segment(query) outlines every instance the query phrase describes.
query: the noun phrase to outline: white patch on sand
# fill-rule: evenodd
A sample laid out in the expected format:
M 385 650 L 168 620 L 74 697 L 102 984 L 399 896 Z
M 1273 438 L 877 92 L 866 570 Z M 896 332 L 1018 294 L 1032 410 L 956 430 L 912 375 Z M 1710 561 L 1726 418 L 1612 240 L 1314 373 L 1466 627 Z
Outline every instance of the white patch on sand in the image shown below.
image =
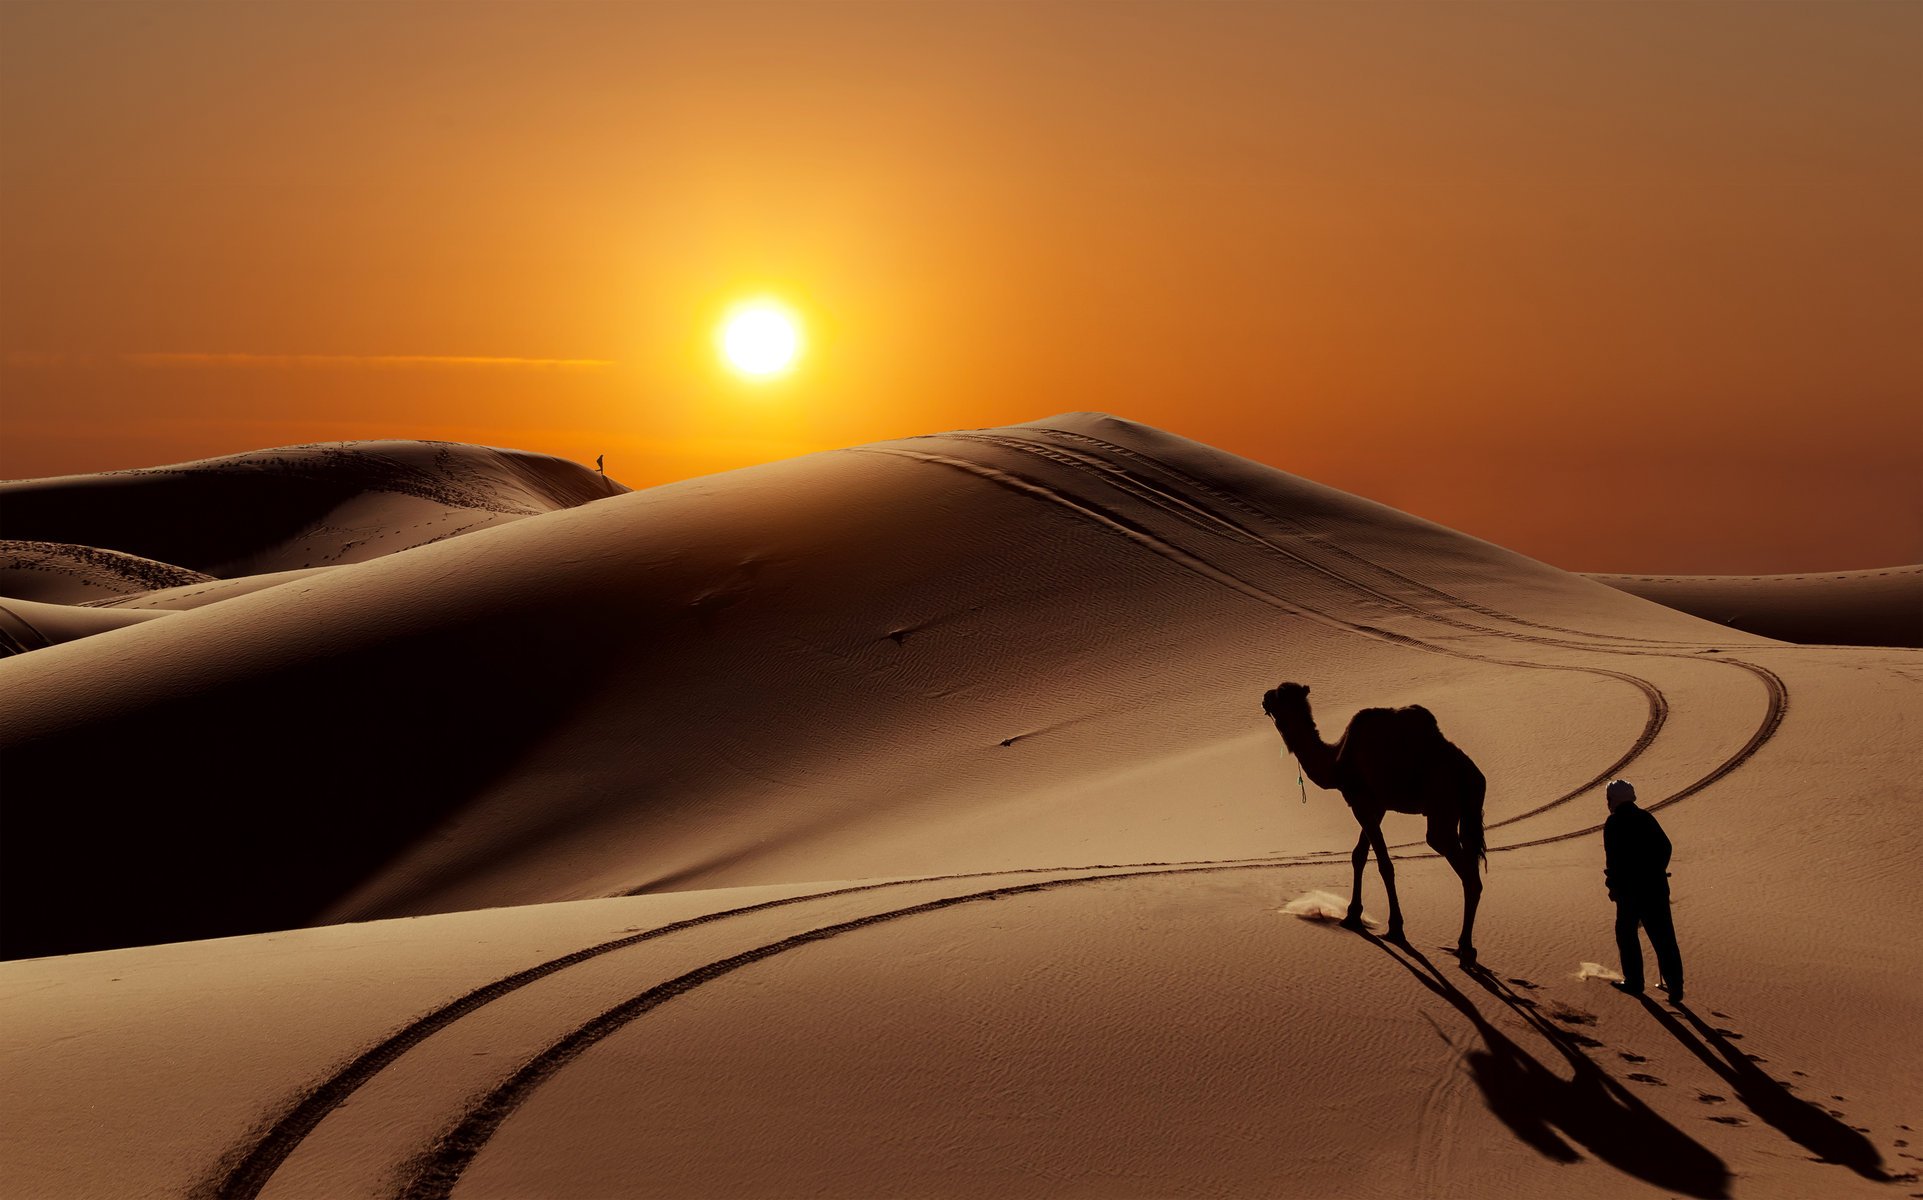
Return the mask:
M 1282 913 L 1316 921 L 1340 921 L 1347 915 L 1348 901 L 1328 891 L 1316 890 L 1305 893 L 1276 910 Z M 1380 922 L 1371 917 L 1365 910 L 1362 917 L 1364 925 L 1372 929 L 1381 927 Z
M 1610 982 L 1624 982 L 1624 976 L 1617 971 L 1606 967 L 1598 963 L 1585 961 L 1581 963 L 1574 977 L 1579 980 L 1599 979 Z

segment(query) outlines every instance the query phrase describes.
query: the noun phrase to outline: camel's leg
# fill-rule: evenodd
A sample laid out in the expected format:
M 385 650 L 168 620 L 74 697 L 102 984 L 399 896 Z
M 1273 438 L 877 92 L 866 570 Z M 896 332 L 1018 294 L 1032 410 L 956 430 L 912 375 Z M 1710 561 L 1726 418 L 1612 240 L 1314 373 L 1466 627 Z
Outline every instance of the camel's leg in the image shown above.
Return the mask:
M 1476 963 L 1477 953 L 1473 943 L 1473 926 L 1483 887 L 1480 877 L 1479 863 L 1476 855 L 1463 848 L 1457 847 L 1446 857 L 1463 883 L 1463 921 L 1458 943 L 1458 958 L 1466 966 Z
M 1354 875 L 1351 901 L 1345 918 L 1340 924 L 1345 928 L 1358 931 L 1362 929 L 1362 896 L 1363 878 L 1368 858 L 1370 846 L 1366 825 L 1360 833 L 1357 844 L 1352 854 Z
M 1403 921 L 1394 880 L 1394 869 L 1378 819 L 1365 828 L 1365 835 L 1373 847 L 1389 899 L 1389 924 L 1386 936 L 1389 941 L 1404 942 Z
M 1466 849 L 1459 849 L 1451 862 L 1464 885 L 1464 908 L 1463 923 L 1458 945 L 1460 961 L 1467 965 L 1476 962 L 1476 952 L 1473 942 L 1473 929 L 1476 914 L 1483 888 L 1478 857 Z
M 1461 845 L 1454 822 L 1433 813 L 1428 820 L 1427 844 L 1448 862 L 1461 880 L 1464 892 L 1463 921 L 1458 943 L 1458 957 L 1464 964 L 1474 964 L 1476 957 L 1473 941 L 1474 920 L 1482 889 L 1477 857 Z

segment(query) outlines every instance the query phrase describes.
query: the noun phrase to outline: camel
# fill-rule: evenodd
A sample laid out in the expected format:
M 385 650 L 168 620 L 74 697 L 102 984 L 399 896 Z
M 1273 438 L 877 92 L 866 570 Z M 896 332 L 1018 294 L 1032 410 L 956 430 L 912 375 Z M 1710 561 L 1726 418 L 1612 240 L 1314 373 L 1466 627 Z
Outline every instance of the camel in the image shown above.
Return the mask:
M 1308 700 L 1309 686 L 1285 682 L 1263 695 L 1262 706 L 1306 775 L 1321 788 L 1341 791 L 1362 829 L 1352 856 L 1355 883 L 1343 927 L 1361 930 L 1363 876 L 1372 846 L 1390 899 L 1388 941 L 1404 944 L 1403 921 L 1381 823 L 1387 811 L 1417 814 L 1427 817 L 1427 844 L 1450 864 L 1462 881 L 1465 902 L 1457 955 L 1465 965 L 1474 965 L 1473 924 L 1482 889 L 1478 863 L 1486 865 L 1482 812 L 1486 779 L 1470 757 L 1443 736 L 1434 716 L 1423 706 L 1363 709 L 1352 718 L 1338 745 L 1326 745 L 1317 730 Z

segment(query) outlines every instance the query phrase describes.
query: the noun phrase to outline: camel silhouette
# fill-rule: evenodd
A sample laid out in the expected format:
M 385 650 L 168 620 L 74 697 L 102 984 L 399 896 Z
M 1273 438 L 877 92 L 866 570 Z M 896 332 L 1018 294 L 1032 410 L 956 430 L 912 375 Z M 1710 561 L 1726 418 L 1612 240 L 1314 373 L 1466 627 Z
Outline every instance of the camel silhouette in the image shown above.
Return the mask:
M 1482 812 L 1486 779 L 1470 757 L 1442 735 L 1434 715 L 1421 706 L 1363 709 L 1351 719 L 1339 743 L 1332 746 L 1321 740 L 1308 702 L 1309 686 L 1286 681 L 1263 695 L 1262 706 L 1306 775 L 1322 789 L 1340 790 L 1362 829 L 1353 853 L 1354 887 L 1343 927 L 1361 930 L 1363 872 L 1372 846 L 1390 901 L 1388 940 L 1404 942 L 1403 921 L 1381 823 L 1387 811 L 1417 814 L 1427 817 L 1427 844 L 1448 862 L 1462 880 L 1464 899 L 1458 954 L 1463 963 L 1474 963 L 1473 923 L 1482 890 L 1479 863 L 1486 864 Z

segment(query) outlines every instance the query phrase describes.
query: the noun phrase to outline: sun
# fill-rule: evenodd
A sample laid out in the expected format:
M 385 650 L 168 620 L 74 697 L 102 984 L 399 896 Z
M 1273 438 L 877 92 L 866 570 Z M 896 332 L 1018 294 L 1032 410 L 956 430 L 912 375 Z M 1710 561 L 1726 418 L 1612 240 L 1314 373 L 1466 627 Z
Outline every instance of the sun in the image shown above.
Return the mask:
M 793 312 L 777 301 L 763 298 L 740 303 L 727 312 L 718 328 L 717 341 L 723 358 L 737 372 L 751 378 L 768 378 L 784 373 L 793 366 L 802 349 L 801 325 Z

